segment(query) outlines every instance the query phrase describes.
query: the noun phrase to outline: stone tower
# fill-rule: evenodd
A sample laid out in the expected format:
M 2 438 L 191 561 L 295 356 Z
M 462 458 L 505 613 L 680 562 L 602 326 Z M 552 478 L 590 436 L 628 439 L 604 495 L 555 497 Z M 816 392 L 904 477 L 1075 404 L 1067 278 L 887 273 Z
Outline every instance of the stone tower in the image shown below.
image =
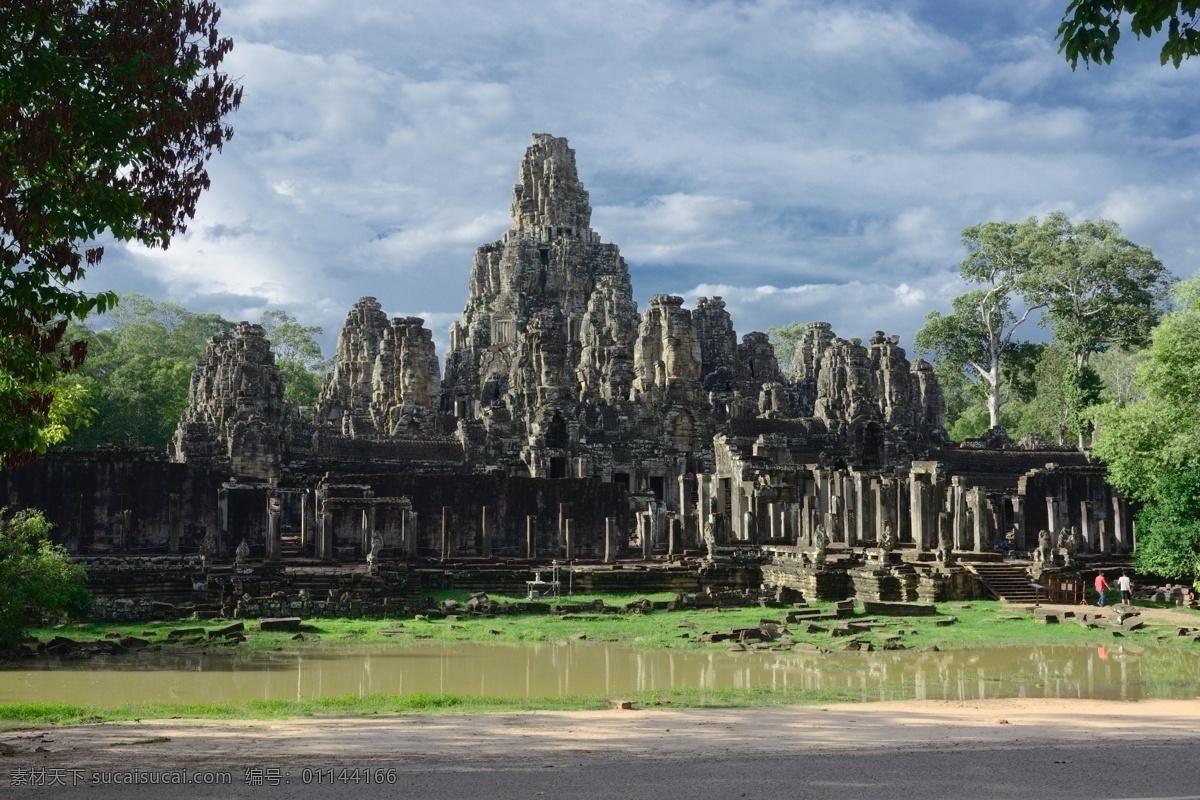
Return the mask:
M 443 406 L 463 421 L 487 419 L 494 434 L 506 429 L 515 440 L 535 444 L 545 440 L 550 419 L 556 431 L 577 415 L 579 402 L 605 403 L 627 398 L 633 383 L 633 344 L 639 324 L 627 267 L 615 245 L 602 243 L 590 226 L 589 196 L 578 178 L 574 153 L 565 139 L 536 133 L 520 165 L 511 207 L 512 226 L 500 240 L 478 248 L 471 273 L 468 298 L 461 321 L 452 325 L 442 391 Z
M 293 414 L 283 395 L 284 387 L 264 330 L 260 325 L 241 322 L 233 332 L 219 334 L 210 340 L 203 358 L 199 360 L 191 378 L 188 404 L 168 449 L 170 459 L 179 462 L 226 462 L 234 475 L 266 479 L 277 475 Z

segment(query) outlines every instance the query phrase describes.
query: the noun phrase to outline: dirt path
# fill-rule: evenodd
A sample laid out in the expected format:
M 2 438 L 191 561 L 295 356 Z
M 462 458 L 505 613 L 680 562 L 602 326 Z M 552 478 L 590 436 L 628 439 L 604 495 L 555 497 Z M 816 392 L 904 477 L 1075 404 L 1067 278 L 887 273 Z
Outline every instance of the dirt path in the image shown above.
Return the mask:
M 933 748 L 1030 747 L 1049 742 L 1082 745 L 1101 741 L 1200 740 L 1200 700 L 1119 702 L 1086 700 L 1009 699 L 960 702 L 924 701 L 742 710 L 646 710 L 591 712 L 538 712 L 485 715 L 429 715 L 393 718 L 310 718 L 281 721 L 203 721 L 169 720 L 94 725 L 7 734 L 2 739 L 14 753 L 3 761 L 6 766 L 76 769 L 244 769 L 251 766 L 294 765 L 341 766 L 375 760 L 400 761 L 416 769 L 461 769 L 498 763 L 621 758 L 696 758 L 870 749 L 913 750 Z

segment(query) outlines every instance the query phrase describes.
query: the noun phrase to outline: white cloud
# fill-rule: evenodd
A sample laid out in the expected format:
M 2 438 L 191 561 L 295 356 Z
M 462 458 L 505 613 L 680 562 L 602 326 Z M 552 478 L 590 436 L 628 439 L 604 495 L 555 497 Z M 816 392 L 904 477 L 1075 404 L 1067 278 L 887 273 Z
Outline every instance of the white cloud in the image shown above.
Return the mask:
M 823 316 L 856 337 L 880 327 L 909 339 L 930 306 L 948 307 L 963 226 L 990 219 L 1018 219 L 1059 209 L 1074 215 L 1113 217 L 1179 274 L 1191 274 L 1197 262 L 1196 94 L 1193 71 L 1156 68 L 1155 52 L 1089 71 L 1071 72 L 1051 41 L 1062 9 L 1044 0 L 984 4 L 963 0 L 729 1 L 643 0 L 467 3 L 366 0 L 234 0 L 223 5 L 222 33 L 236 39 L 227 69 L 246 85 L 242 109 L 230 119 L 236 136 L 211 163 L 212 189 L 201 199 L 197 219 L 166 253 L 116 249 L 88 281 L 88 288 L 134 288 L 227 314 L 278 305 L 327 330 L 327 347 L 358 296 L 375 295 L 392 314 L 423 308 L 444 354 L 444 329 L 464 303 L 473 249 L 503 234 L 518 162 L 534 130 L 569 137 L 595 210 L 592 226 L 626 255 L 639 299 L 685 287 L 725 286 L 739 331 Z

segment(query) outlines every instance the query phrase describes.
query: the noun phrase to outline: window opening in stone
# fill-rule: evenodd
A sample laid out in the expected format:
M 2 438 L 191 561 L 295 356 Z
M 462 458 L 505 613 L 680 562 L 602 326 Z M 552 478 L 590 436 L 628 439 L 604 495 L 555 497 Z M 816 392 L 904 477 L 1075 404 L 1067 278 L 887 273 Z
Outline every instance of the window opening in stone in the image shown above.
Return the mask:
M 558 449 L 564 449 L 568 447 L 569 441 L 566 425 L 561 416 L 556 413 L 547 426 L 545 441 L 547 447 Z
M 549 477 L 552 479 L 559 479 L 571 477 L 569 470 L 569 459 L 564 456 L 552 456 L 550 459 L 550 473 Z
M 612 482 L 623 486 L 628 490 L 630 487 L 630 474 L 625 472 L 614 472 L 612 475 Z
M 549 266 L 550 262 L 549 256 L 549 252 L 550 252 L 548 248 L 541 248 L 539 252 L 540 252 L 540 262 L 542 266 Z
M 664 501 L 665 479 L 661 476 L 649 476 L 649 486 L 654 495 L 656 500 L 660 502 Z

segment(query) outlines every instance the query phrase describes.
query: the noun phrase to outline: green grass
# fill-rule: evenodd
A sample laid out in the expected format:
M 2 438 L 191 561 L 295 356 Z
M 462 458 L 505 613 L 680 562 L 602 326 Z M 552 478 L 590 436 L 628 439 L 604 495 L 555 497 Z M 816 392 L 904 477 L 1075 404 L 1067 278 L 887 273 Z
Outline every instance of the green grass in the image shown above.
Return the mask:
M 156 719 L 240 719 L 263 720 L 305 717 L 390 716 L 438 713 L 493 713 L 502 712 L 600 710 L 608 707 L 608 699 L 600 696 L 581 696 L 518 698 L 447 695 L 372 695 L 294 700 L 262 700 L 180 704 L 155 702 L 106 707 L 42 703 L 0 704 L 0 731 L 52 725 L 88 724 Z M 852 702 L 863 699 L 857 691 L 812 691 L 792 689 L 777 690 L 757 687 L 744 690 L 712 690 L 688 689 L 641 692 L 619 698 L 631 700 L 637 708 L 731 708 Z
M 216 642 L 205 646 L 216 652 L 257 653 L 388 645 L 412 645 L 430 642 L 551 643 L 582 636 L 589 640 L 616 643 L 639 649 L 700 649 L 726 646 L 698 642 L 699 633 L 755 626 L 763 619 L 782 621 L 789 610 L 757 607 L 637 613 L 500 614 L 489 617 L 461 616 L 457 619 L 416 619 L 410 615 L 388 619 L 311 619 L 304 624 L 305 639 L 296 640 L 291 632 L 260 632 L 255 619 L 246 621 L 246 642 L 227 648 Z M 796 639 L 828 649 L 841 649 L 851 637 L 880 646 L 891 637 L 907 648 L 967 649 L 1048 644 L 1081 645 L 1113 642 L 1113 633 L 1107 627 L 1087 628 L 1069 620 L 1056 625 L 1039 624 L 1022 606 L 985 601 L 941 603 L 937 617 L 879 617 L 869 632 L 850 637 L 833 636 L 835 626 L 864 618 L 861 613 L 847 620 L 816 620 L 811 623 L 826 630 L 807 634 L 808 622 L 803 621 L 787 626 Z M 167 641 L 171 629 L 200 627 L 213 631 L 225 622 L 174 621 L 127 624 L 101 623 L 31 630 L 31 634 L 45 640 L 59 634 L 78 640 L 101 639 L 112 633 L 144 637 L 164 649 L 195 650 L 202 645 L 181 646 Z M 1143 630 L 1122 632 L 1122 641 L 1196 648 L 1196 643 L 1174 637 L 1175 626 L 1147 625 Z M 638 598 L 602 597 L 610 609 Z M 466 592 L 444 593 L 465 602 Z M 820 602 L 813 606 L 827 611 L 833 604 Z M 1099 612 L 1099 608 L 1078 607 L 1077 612 Z M 1188 610 L 1200 628 L 1200 612 Z M 937 624 L 953 617 L 953 624 Z

